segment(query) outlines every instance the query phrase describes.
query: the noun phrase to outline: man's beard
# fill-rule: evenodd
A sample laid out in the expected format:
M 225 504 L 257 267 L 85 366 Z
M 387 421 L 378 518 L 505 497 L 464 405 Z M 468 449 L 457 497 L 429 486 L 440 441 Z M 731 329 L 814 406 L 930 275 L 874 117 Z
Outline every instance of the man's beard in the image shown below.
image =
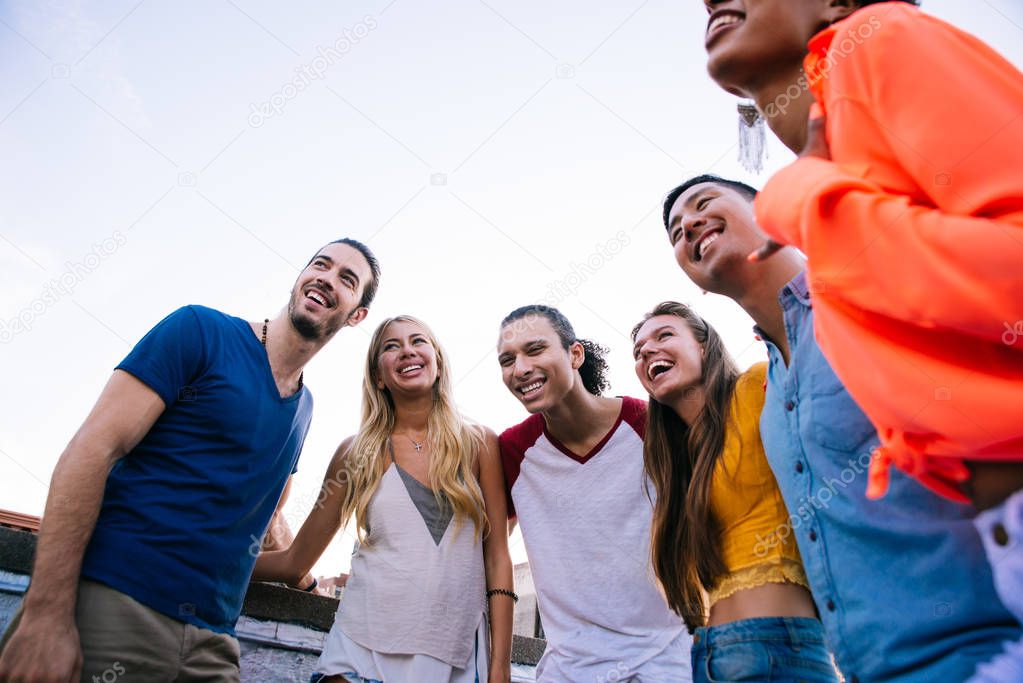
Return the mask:
M 313 341 L 328 340 L 339 330 L 348 316 L 332 317 L 318 323 L 297 312 L 294 299 L 289 305 L 289 320 L 296 331 L 306 340 Z

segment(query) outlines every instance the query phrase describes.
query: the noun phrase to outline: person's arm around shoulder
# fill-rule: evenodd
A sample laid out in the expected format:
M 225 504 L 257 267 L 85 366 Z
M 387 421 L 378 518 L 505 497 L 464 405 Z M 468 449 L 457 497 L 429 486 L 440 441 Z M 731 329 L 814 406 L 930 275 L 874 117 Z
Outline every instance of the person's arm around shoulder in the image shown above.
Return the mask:
M 484 500 L 490 531 L 483 541 L 484 559 L 487 588 L 514 591 L 513 569 L 508 546 L 508 520 L 504 474 L 496 435 L 491 429 L 484 429 L 485 444 L 480 454 L 480 468 L 479 481 Z M 489 601 L 491 636 L 491 657 L 489 683 L 508 683 L 510 679 L 510 666 L 514 604 L 512 598 L 503 594 L 494 594 Z
M 78 586 L 83 556 L 97 520 L 107 477 L 116 461 L 132 450 L 146 434 L 165 409 L 165 404 L 156 392 L 127 372 L 116 370 L 101 394 L 96 404 L 59 459 L 52 477 L 38 541 L 32 581 L 25 598 L 20 622 L 0 657 L 0 681 L 12 683 L 16 681 L 65 682 L 78 680 L 83 662 L 75 616 Z
M 355 438 L 351 436 L 341 443 L 326 471 L 320 494 L 315 505 L 294 540 L 286 550 L 261 553 L 257 559 L 252 577 L 255 581 L 281 581 L 296 587 L 312 568 L 342 525 L 342 506 L 350 481 L 348 454 Z

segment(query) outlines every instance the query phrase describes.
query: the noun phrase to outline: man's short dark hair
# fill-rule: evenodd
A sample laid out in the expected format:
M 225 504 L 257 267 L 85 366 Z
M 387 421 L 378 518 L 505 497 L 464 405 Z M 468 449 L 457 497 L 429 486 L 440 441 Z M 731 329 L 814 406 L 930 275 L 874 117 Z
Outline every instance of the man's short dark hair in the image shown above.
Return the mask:
M 669 214 L 674 204 L 685 191 L 696 185 L 710 183 L 728 187 L 738 192 L 750 201 L 754 200 L 759 190 L 743 182 L 723 178 L 712 174 L 704 174 L 689 179 L 669 192 L 663 200 L 663 222 L 666 229 L 668 229 Z
M 369 247 L 357 240 L 350 238 L 341 238 L 321 247 L 307 264 L 308 267 L 324 247 L 334 244 L 343 244 L 353 248 L 360 252 L 367 262 L 371 270 L 371 279 L 364 284 L 363 294 L 358 306 L 368 308 L 375 297 L 379 284 L 380 273 L 381 273 L 379 262 Z

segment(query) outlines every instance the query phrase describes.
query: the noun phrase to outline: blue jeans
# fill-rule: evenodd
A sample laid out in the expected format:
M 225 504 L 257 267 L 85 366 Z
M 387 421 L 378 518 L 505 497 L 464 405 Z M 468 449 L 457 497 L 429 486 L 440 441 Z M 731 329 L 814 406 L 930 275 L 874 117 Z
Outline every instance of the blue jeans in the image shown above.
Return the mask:
M 372 679 L 363 678 L 354 672 L 348 672 L 340 675 L 344 677 L 344 679 L 353 683 L 381 683 L 383 682 Z M 319 683 L 328 677 L 324 674 L 315 671 L 310 678 L 310 683 Z
M 839 679 L 830 653 L 825 644 L 823 628 L 819 620 L 808 618 L 767 617 L 742 620 L 712 627 L 697 628 L 692 649 L 693 683 L 711 683 L 753 681 L 761 683 L 799 681 L 809 683 L 837 683 Z
M 1016 492 L 998 507 L 981 513 L 975 520 L 975 525 L 984 544 L 986 553 L 991 566 L 997 591 L 1003 603 L 1018 619 L 1023 620 L 1023 490 Z M 1004 652 L 990 662 L 980 665 L 969 683 L 1011 683 L 1023 680 L 1023 640 L 1005 644 Z

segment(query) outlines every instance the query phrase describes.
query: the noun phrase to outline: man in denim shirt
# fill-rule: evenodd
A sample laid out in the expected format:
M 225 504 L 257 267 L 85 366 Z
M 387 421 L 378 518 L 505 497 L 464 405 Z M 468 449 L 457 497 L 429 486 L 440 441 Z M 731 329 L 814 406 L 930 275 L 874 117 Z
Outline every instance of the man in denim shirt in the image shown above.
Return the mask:
M 1001 651 L 1002 641 L 1019 639 L 1020 626 L 998 600 L 981 542 L 971 520 L 976 511 L 936 496 L 902 473 L 893 473 L 889 495 L 874 502 L 864 497 L 871 452 L 878 442 L 874 428 L 846 391 L 819 350 L 813 335 L 812 283 L 805 281 L 803 256 L 791 247 L 762 262 L 751 262 L 746 257 L 767 239 L 754 222 L 752 201 L 757 191 L 745 184 L 702 175 L 673 190 L 664 201 L 664 222 L 679 265 L 700 288 L 733 298 L 755 320 L 757 336 L 766 343 L 770 362 L 761 430 L 767 455 L 790 513 L 788 524 L 757 541 L 763 549 L 794 533 L 830 646 L 847 681 L 962 681 Z

